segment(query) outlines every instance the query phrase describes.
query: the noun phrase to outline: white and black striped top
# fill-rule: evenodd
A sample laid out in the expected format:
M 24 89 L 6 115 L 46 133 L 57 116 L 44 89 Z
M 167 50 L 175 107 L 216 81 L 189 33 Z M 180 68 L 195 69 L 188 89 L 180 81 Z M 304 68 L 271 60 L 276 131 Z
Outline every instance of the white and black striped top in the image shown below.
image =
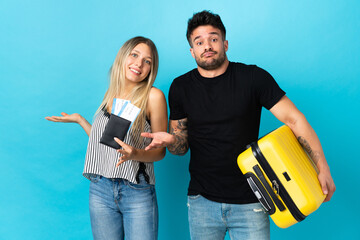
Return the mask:
M 96 116 L 92 125 L 91 131 L 88 144 L 84 169 L 83 176 L 89 179 L 92 174 L 100 175 L 107 178 L 122 178 L 134 183 L 137 183 L 138 172 L 145 170 L 144 176 L 150 184 L 155 184 L 155 180 L 153 163 L 142 163 L 137 161 L 131 160 L 126 161 L 118 167 L 115 167 L 121 154 L 114 149 L 100 143 L 100 139 L 110 116 L 108 112 L 101 110 Z M 151 139 L 145 139 L 142 143 L 140 140 L 140 130 L 131 128 L 123 141 L 127 144 L 139 149 L 143 149 L 150 143 Z M 145 120 L 144 132 L 150 132 L 151 128 L 149 123 Z

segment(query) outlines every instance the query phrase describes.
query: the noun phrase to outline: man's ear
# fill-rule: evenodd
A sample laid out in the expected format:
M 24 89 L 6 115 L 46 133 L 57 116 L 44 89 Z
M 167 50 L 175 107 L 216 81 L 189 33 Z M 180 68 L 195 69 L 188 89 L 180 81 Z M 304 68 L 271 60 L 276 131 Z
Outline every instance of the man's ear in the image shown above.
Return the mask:
M 224 43 L 224 47 L 226 53 L 228 49 L 228 40 L 225 40 Z
M 194 56 L 193 48 L 190 48 L 190 51 L 193 58 L 195 59 L 195 54 Z

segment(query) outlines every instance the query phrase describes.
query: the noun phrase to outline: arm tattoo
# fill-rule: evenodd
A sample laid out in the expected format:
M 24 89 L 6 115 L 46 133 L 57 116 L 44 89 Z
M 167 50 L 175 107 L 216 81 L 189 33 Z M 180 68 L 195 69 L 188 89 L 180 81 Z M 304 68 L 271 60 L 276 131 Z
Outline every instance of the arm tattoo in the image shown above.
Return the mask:
M 170 126 L 170 134 L 174 135 L 176 139 L 175 143 L 171 145 L 168 146 L 168 150 L 173 154 L 178 155 L 183 155 L 188 151 L 189 147 L 188 141 L 187 124 L 187 119 L 182 119 L 177 121 L 177 125 L 174 127 Z
M 299 142 L 302 146 L 307 152 L 315 164 L 317 165 L 318 161 L 319 161 L 320 155 L 317 151 L 313 151 L 308 142 L 303 137 L 299 136 L 298 139 Z

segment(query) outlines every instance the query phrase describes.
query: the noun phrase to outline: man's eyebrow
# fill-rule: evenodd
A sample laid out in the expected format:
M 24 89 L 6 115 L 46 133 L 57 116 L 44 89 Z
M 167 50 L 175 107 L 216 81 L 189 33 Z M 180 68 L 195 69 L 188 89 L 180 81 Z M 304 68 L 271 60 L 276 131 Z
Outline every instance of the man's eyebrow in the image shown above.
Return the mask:
M 221 35 L 217 32 L 211 32 L 208 34 L 220 36 Z M 202 36 L 198 36 L 196 37 L 195 37 L 193 41 L 195 41 Z
M 199 36 L 196 37 L 192 40 L 195 41 L 199 38 L 201 37 Z

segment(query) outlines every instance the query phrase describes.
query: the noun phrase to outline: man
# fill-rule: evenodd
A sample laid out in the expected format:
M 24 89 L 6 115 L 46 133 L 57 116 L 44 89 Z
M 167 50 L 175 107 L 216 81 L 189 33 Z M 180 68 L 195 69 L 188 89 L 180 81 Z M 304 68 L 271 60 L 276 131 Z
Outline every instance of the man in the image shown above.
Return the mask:
M 324 193 L 328 195 L 324 201 L 329 201 L 335 190 L 335 186 L 319 140 L 314 131 L 304 116 L 286 96 L 284 91 L 280 88 L 270 74 L 257 66 L 231 62 L 227 58 L 228 43 L 225 28 L 219 16 L 206 11 L 194 14 L 188 22 L 187 38 L 191 47 L 190 51 L 197 64 L 197 68 L 175 79 L 170 88 L 169 95 L 170 117 L 170 134 L 162 132 L 142 135 L 154 139 L 147 149 L 166 146 L 171 153 L 178 155 L 183 155 L 191 148 L 191 155 L 189 169 L 191 178 L 188 190 L 188 209 L 191 239 L 224 239 L 227 230 L 232 239 L 269 239 L 270 235 L 268 216 L 263 211 L 236 163 L 237 156 L 246 149 L 246 145 L 258 139 L 261 110 L 264 106 L 279 120 L 289 126 L 316 163 L 319 170 L 318 178 Z

